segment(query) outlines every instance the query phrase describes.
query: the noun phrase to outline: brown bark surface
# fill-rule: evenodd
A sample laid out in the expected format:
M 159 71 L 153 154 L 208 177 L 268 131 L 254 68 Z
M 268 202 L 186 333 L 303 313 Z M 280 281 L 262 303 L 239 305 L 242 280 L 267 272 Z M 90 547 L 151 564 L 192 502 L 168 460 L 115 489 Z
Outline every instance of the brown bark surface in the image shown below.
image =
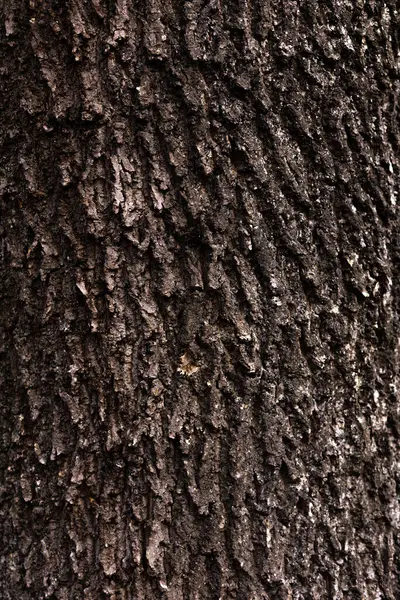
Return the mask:
M 399 241 L 399 4 L 394 0 L 278 0 L 3 0 L 0 37 L 1 351 L 0 595 L 3 600 L 138 600 L 398 599 L 396 562 L 398 433 Z

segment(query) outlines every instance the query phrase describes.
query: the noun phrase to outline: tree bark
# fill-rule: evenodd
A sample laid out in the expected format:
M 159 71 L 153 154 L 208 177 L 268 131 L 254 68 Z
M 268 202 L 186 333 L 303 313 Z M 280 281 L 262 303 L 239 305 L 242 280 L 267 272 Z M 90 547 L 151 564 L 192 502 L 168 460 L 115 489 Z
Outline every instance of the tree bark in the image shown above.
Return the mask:
M 2 532 L 0 584 L 4 600 L 123 600 L 380 599 L 398 599 L 398 446 L 399 232 L 399 6 L 394 0 L 269 1 L 9 0 L 2 7 L 0 121 L 1 252 L 1 443 L 0 518 Z

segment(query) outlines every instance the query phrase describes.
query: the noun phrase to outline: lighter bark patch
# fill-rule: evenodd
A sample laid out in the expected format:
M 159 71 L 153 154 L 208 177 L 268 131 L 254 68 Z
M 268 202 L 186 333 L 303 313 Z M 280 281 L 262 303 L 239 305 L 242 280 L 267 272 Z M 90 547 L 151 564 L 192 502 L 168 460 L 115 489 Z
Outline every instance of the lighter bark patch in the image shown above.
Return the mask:
M 191 376 L 192 375 L 200 370 L 200 366 L 196 365 L 186 353 L 180 357 L 180 367 L 178 367 L 178 371 L 179 373 L 187 376 Z

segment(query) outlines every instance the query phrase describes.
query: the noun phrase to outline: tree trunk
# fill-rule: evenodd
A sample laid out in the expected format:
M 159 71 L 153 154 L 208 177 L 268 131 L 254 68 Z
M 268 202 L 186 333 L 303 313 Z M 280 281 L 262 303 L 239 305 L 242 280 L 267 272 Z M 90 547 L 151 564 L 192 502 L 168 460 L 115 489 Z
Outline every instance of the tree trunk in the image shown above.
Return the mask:
M 400 169 L 399 134 L 399 12 L 396 0 L 265 1 L 6 0 L 1 29 L 1 298 L 1 463 L 0 506 L 2 535 L 0 583 L 4 600 L 125 600 L 398 599 L 396 564 L 398 428 L 396 413 L 398 372 L 399 220 L 397 209 Z

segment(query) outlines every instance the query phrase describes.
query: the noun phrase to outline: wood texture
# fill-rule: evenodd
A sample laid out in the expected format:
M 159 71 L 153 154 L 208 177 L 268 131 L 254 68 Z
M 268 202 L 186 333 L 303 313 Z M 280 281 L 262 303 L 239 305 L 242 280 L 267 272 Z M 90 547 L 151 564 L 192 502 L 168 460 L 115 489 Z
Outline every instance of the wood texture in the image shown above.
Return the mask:
M 0 587 L 3 600 L 131 600 L 398 599 L 398 463 L 399 215 L 399 5 L 394 1 L 146 0 L 3 0 L 0 40 L 1 338 Z

